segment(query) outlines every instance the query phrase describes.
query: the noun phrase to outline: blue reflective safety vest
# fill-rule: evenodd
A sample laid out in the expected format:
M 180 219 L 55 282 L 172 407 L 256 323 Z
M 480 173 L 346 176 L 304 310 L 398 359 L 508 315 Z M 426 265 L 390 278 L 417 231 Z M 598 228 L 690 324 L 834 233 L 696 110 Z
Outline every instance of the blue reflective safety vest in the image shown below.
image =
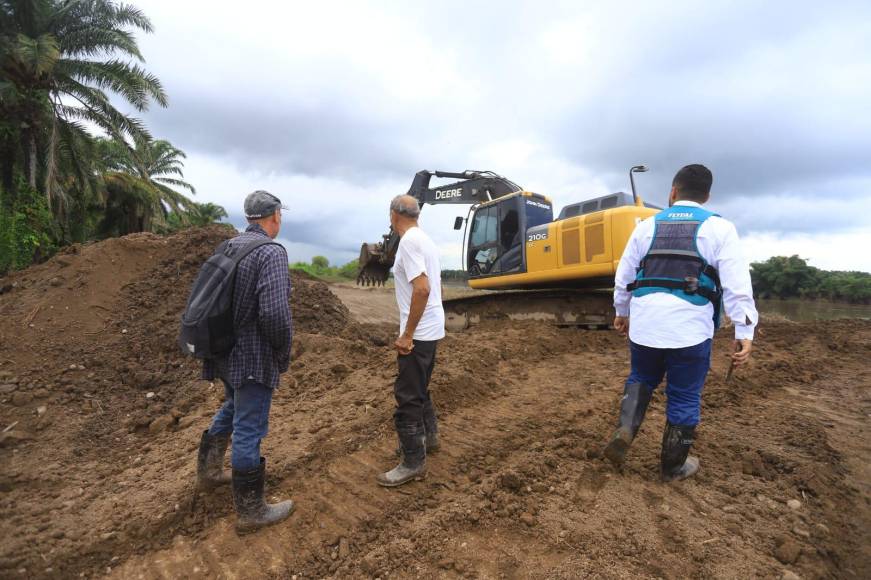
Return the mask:
M 656 215 L 654 233 L 650 248 L 637 269 L 635 281 L 626 286 L 635 298 L 658 292 L 666 292 L 699 306 L 711 303 L 714 309 L 714 327 L 719 328 L 722 291 L 718 273 L 699 253 L 696 241 L 699 229 L 709 217 L 719 215 L 700 207 L 680 205 L 667 208 Z

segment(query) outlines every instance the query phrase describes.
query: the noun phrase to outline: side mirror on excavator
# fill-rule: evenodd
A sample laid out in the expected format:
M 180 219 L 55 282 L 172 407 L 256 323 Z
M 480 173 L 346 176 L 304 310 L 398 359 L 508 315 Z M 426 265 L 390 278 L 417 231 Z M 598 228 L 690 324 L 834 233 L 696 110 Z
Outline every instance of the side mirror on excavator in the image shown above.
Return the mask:
M 461 216 L 457 216 L 455 219 L 453 228 L 454 230 L 458 230 L 462 229 L 465 220 L 466 219 Z

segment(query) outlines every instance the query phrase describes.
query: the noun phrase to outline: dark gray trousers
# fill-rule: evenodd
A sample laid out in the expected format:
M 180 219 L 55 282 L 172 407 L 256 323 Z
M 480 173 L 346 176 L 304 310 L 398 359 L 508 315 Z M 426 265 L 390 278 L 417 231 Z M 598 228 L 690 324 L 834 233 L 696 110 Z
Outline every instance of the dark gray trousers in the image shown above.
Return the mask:
M 394 415 L 394 420 L 402 449 L 408 460 L 423 459 L 424 450 L 421 436 L 428 431 L 437 432 L 436 416 L 428 387 L 434 368 L 438 341 L 424 341 L 414 340 L 414 348 L 410 354 L 397 356 L 398 372 L 394 387 L 394 392 L 397 406 Z

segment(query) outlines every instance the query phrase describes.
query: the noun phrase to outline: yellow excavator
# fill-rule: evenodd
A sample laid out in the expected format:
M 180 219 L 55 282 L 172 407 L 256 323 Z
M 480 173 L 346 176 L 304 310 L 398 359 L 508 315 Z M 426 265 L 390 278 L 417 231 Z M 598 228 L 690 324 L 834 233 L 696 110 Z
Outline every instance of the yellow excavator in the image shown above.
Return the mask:
M 470 288 L 500 292 L 480 292 L 444 301 L 447 329 L 458 330 L 488 318 L 532 319 L 550 320 L 564 326 L 607 327 L 613 318 L 610 292 L 619 260 L 635 225 L 641 220 L 656 214 L 661 208 L 644 202 L 637 194 L 633 174 L 648 171 L 644 165 L 636 165 L 629 172 L 632 194 L 619 192 L 567 205 L 554 220 L 552 202 L 547 196 L 527 191 L 508 179 L 489 171 L 446 172 L 425 170 L 417 173 L 408 192 L 422 204 L 472 204 L 466 217 L 456 218 L 454 230 L 464 229 L 463 264 Z M 391 230 L 379 243 L 364 243 L 360 253 L 358 285 L 382 284 L 388 279 L 400 238 Z M 460 179 L 441 187 L 430 187 L 431 177 Z

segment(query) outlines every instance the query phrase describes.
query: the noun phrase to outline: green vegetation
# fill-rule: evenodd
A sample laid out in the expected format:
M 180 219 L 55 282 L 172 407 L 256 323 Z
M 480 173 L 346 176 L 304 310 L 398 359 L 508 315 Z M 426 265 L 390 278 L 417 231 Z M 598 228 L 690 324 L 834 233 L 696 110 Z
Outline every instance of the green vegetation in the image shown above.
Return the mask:
M 24 268 L 36 260 L 49 256 L 56 250 L 54 231 L 55 223 L 44 196 L 24 183 L 18 183 L 19 204 L 14 211 L 0 211 L 0 273 L 13 269 Z
M 796 255 L 789 257 L 773 257 L 764 262 L 756 262 L 751 265 L 751 273 L 754 289 L 759 297 L 824 299 L 866 304 L 871 303 L 871 274 L 857 271 L 825 271 L 808 265 L 806 260 Z
M 106 0 L 0 0 L 0 273 L 48 257 L 59 245 L 140 231 L 164 232 L 194 224 L 209 223 L 227 215 L 223 208 L 211 204 L 197 205 L 178 190 L 194 193 L 194 188 L 182 179 L 184 153 L 166 141 L 154 139 L 139 119 L 123 113 L 112 102 L 128 105 L 142 113 L 153 103 L 166 107 L 167 97 L 159 80 L 145 70 L 134 32 L 152 32 L 151 22 L 136 7 Z
M 290 265 L 290 269 L 304 272 L 313 277 L 324 279 L 330 281 L 338 281 L 355 280 L 358 272 L 358 263 L 356 259 L 339 267 L 330 266 L 328 259 L 322 256 L 316 256 L 312 258 L 311 263 L 297 262 Z

